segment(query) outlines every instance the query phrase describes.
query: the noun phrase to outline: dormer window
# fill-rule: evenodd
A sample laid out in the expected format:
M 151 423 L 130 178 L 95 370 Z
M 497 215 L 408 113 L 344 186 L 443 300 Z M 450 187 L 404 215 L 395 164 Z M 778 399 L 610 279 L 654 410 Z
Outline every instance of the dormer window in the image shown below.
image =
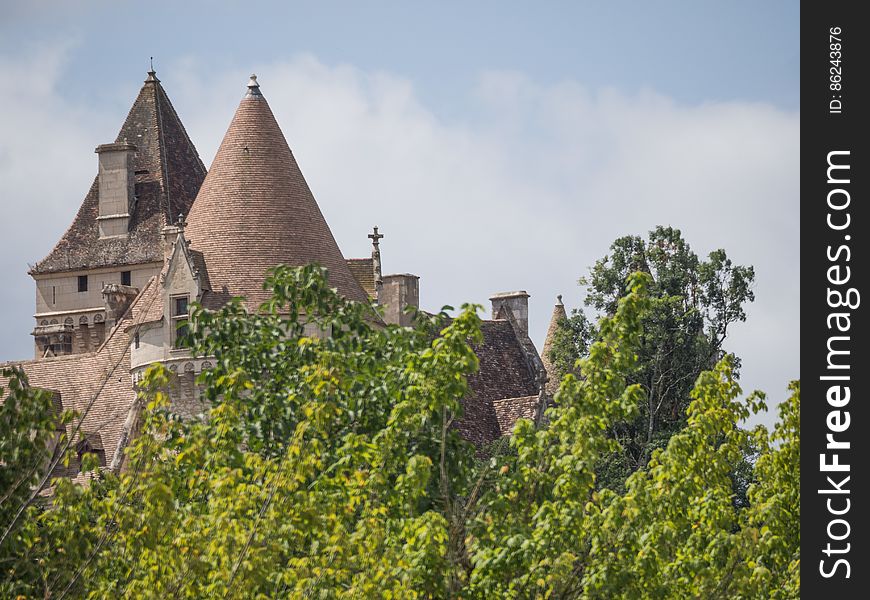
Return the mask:
M 189 295 L 179 295 L 170 297 L 171 308 L 170 321 L 172 340 L 172 346 L 175 348 L 182 348 L 188 334 L 189 302 Z
M 84 433 L 75 447 L 80 465 L 86 454 L 93 454 L 99 467 L 106 467 L 106 458 L 101 436 L 99 433 Z

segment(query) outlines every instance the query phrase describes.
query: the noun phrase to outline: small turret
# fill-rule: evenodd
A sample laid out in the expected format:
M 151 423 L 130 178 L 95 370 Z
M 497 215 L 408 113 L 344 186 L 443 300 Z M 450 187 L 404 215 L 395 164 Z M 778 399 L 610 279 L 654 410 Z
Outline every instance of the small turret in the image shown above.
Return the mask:
M 561 379 L 560 374 L 555 372 L 550 356 L 557 332 L 567 321 L 567 315 L 565 307 L 562 300 L 562 295 L 557 295 L 557 302 L 554 307 L 542 351 L 541 356 L 544 367 L 548 375 L 548 381 L 546 385 L 546 391 L 551 396 L 558 390 Z
M 330 283 L 346 298 L 367 303 L 369 298 L 352 274 L 329 228 L 257 81 L 253 74 L 189 214 L 184 233 L 192 249 L 201 252 L 208 271 L 211 292 L 203 298 L 204 307 L 216 309 L 233 296 L 245 297 L 250 308 L 255 308 L 270 296 L 262 287 L 268 270 L 280 264 L 298 266 L 315 263 L 327 268 Z

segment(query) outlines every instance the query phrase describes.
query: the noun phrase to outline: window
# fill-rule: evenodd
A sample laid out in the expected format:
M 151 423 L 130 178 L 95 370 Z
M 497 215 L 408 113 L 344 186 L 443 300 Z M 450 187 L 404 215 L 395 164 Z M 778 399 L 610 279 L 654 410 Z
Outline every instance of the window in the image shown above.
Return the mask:
M 83 433 L 80 440 L 75 447 L 80 465 L 86 454 L 93 454 L 95 458 L 98 467 L 106 467 L 106 461 L 105 452 L 101 437 L 99 433 Z
M 44 346 L 43 355 L 46 356 L 62 356 L 72 354 L 72 335 L 68 334 L 61 334 L 59 335 L 42 338 Z
M 122 271 L 121 274 L 121 284 L 127 286 L 131 286 L 131 271 Z
M 60 350 L 63 355 L 67 355 L 72 354 L 72 334 L 66 334 L 62 336 Z
M 79 275 L 78 278 L 78 292 L 88 292 L 88 275 Z
M 134 337 L 134 348 L 139 350 L 140 346 L 140 334 L 137 332 Z
M 52 286 L 52 305 L 55 305 L 56 303 L 56 286 Z
M 189 312 L 188 308 L 189 296 L 186 295 L 182 296 L 175 296 L 171 297 L 171 322 L 173 341 L 173 347 L 178 348 L 184 347 L 185 339 L 188 334 L 188 320 Z

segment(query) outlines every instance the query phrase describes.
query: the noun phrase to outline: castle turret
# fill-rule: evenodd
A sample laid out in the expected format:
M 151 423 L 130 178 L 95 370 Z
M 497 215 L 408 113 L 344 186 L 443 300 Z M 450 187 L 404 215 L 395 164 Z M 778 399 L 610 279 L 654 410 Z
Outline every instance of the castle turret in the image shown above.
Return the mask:
M 345 298 L 366 303 L 370 300 L 352 274 L 302 174 L 290 148 L 260 88 L 255 76 L 251 76 L 247 92 L 237 109 L 189 215 L 185 232 L 192 248 L 202 253 L 211 288 L 204 295 L 202 301 L 207 308 L 217 308 L 233 296 L 245 296 L 249 308 L 255 308 L 269 296 L 262 286 L 267 270 L 279 264 L 298 266 L 315 262 L 328 269 L 330 282 Z
M 106 321 L 110 320 L 102 294 L 103 287 L 118 285 L 142 289 L 149 279 L 161 271 L 164 261 L 163 227 L 174 224 L 178 214 L 186 215 L 207 172 L 155 72 L 151 69 L 114 142 L 97 146 L 98 173 L 70 226 L 52 250 L 29 271 L 37 287 L 34 336 L 36 356 L 91 352 L 101 345 L 107 333 Z
M 562 296 L 558 294 L 556 303 L 554 306 L 542 351 L 541 358 L 548 377 L 546 388 L 547 393 L 551 396 L 558 390 L 561 380 L 560 374 L 556 372 L 550 356 L 558 330 L 566 325 L 567 319 L 567 315 L 565 307 L 562 301 Z

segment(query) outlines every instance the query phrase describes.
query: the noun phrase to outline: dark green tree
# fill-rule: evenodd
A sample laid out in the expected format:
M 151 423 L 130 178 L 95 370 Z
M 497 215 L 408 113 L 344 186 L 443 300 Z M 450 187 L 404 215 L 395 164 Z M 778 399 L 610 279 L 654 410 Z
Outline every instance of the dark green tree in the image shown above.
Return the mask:
M 628 382 L 639 384 L 645 393 L 634 418 L 613 424 L 612 433 L 623 449 L 602 460 L 598 471 L 601 484 L 620 488 L 628 475 L 647 463 L 654 449 L 663 448 L 674 433 L 685 425 L 690 391 L 701 373 L 712 368 L 724 354 L 723 345 L 731 325 L 746 318 L 744 306 L 753 300 L 754 271 L 752 267 L 733 264 L 722 249 L 711 252 L 705 260 L 699 259 L 676 228 L 659 226 L 645 239 L 639 236 L 625 236 L 614 241 L 608 254 L 594 264 L 588 275 L 580 279 L 580 284 L 587 287 L 585 304 L 596 312 L 598 317 L 613 315 L 621 298 L 626 294 L 625 281 L 632 272 L 645 272 L 651 276 L 649 290 L 651 305 L 643 319 L 643 337 L 638 350 L 638 365 Z M 550 358 L 564 374 L 578 358 L 585 355 L 587 347 L 599 335 L 581 311 L 575 311 L 555 338 Z M 739 371 L 739 358 L 735 363 L 735 370 Z

